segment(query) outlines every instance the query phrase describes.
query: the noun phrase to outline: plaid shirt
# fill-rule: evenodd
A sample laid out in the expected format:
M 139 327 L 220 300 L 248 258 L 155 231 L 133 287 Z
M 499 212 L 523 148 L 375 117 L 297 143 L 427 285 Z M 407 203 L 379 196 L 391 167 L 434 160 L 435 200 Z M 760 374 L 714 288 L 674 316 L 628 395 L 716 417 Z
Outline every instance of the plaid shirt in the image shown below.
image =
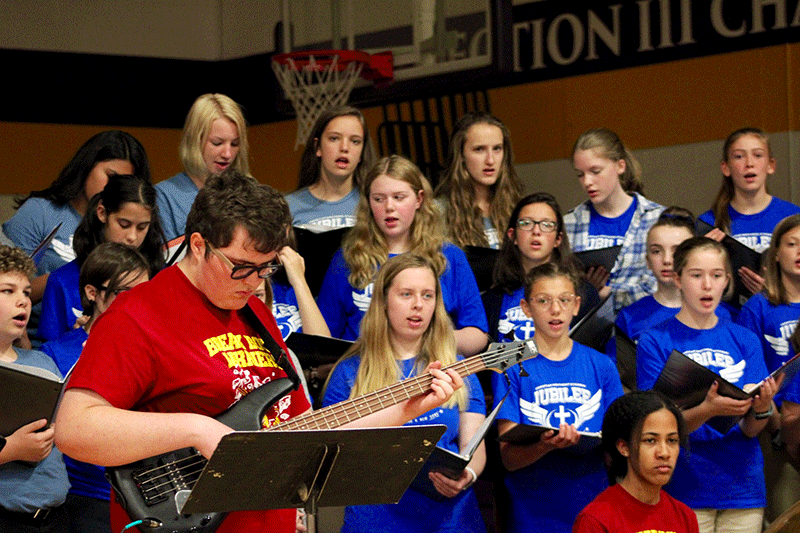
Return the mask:
M 634 193 L 638 202 L 615 264 L 611 272 L 610 284 L 614 297 L 614 306 L 615 312 L 645 296 L 652 294 L 656 287 L 655 278 L 647 266 L 645 258 L 647 233 L 652 225 L 656 222 L 664 207 L 647 199 L 638 193 Z M 564 216 L 565 227 L 573 252 L 586 251 L 589 233 L 590 215 L 589 202 L 588 200 L 573 209 Z

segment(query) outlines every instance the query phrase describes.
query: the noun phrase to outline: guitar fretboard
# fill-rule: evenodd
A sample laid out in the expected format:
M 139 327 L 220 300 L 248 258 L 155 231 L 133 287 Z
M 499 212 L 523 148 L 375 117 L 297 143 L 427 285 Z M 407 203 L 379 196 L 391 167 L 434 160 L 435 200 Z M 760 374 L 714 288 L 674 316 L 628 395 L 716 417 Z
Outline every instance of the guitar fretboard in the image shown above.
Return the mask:
M 433 378 L 432 374 L 427 373 L 420 376 L 395 383 L 389 386 L 372 392 L 355 399 L 346 400 L 337 404 L 293 418 L 269 429 L 276 431 L 332 429 L 356 420 L 390 406 L 394 405 L 430 390 Z M 466 376 L 487 368 L 482 357 L 476 356 L 449 365 L 442 370 L 454 369 L 462 376 Z

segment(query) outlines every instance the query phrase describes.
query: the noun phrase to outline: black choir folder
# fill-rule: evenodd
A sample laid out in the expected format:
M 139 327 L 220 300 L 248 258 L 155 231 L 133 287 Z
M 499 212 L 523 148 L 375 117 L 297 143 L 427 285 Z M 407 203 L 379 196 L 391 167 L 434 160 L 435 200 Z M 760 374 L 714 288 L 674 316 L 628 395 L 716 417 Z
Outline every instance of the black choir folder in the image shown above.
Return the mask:
M 505 397 L 483 421 L 461 454 L 436 446 L 424 465 L 412 482 L 410 487 L 436 500 L 443 500 L 448 499 L 437 491 L 427 475 L 430 471 L 440 472 L 451 479 L 459 479 L 464 469 L 469 463 L 478 447 L 491 427 L 505 399 Z
M 499 250 L 483 247 L 467 245 L 464 248 L 465 255 L 475 277 L 480 293 L 491 288 L 494 265 L 499 255 Z
M 539 441 L 545 432 L 552 430 L 558 433 L 560 429 L 551 427 L 526 424 L 518 424 L 508 431 L 501 435 L 498 440 L 514 444 L 523 445 L 533 444 Z M 600 445 L 602 436 L 600 432 L 585 432 L 579 431 L 580 438 L 577 444 L 566 448 L 563 450 L 576 454 L 586 454 Z
M 677 350 L 673 350 L 653 387 L 657 391 L 672 399 L 681 409 L 687 409 L 698 405 L 704 400 L 709 389 L 716 380 L 719 384 L 718 394 L 732 398 L 744 400 L 753 398 L 759 393 L 761 381 L 750 392 L 746 392 L 729 382 L 722 376 L 696 362 Z M 800 354 L 798 353 L 769 375 L 777 380 L 782 373 L 785 377 L 780 385 L 781 389 L 794 378 L 800 369 Z M 742 417 L 734 416 L 716 416 L 707 421 L 708 425 L 723 434 L 727 433 Z
M 0 435 L 9 436 L 22 426 L 41 419 L 48 419 L 48 424 L 52 422 L 66 383 L 71 371 L 62 379 L 49 371 L 35 367 L 8 363 L 0 361 Z
M 331 229 L 322 226 L 306 225 L 304 226 L 294 226 L 293 229 L 297 244 L 297 252 L 304 258 L 306 279 L 312 294 L 316 297 L 319 292 L 324 276 L 336 251 L 340 248 L 342 240 L 349 227 Z
M 734 294 L 730 301 L 733 304 L 738 308 L 742 306 L 752 294 L 744 284 L 738 274 L 738 270 L 743 267 L 746 267 L 757 274 L 761 274 L 761 268 L 762 254 L 743 244 L 731 236 L 726 234 L 721 242 L 727 250 L 730 260 L 733 274 Z M 714 228 L 714 227 L 698 219 L 696 223 L 696 231 L 697 235 L 705 235 Z
M 592 267 L 603 266 L 607 272 L 611 272 L 615 264 L 622 245 L 578 252 L 574 254 L 577 259 L 580 260 L 586 270 Z
M 353 342 L 337 338 L 303 333 L 299 333 L 295 331 L 290 334 L 285 341 L 287 345 L 297 356 L 303 368 L 315 368 L 323 365 L 336 363 L 345 352 L 352 346 Z

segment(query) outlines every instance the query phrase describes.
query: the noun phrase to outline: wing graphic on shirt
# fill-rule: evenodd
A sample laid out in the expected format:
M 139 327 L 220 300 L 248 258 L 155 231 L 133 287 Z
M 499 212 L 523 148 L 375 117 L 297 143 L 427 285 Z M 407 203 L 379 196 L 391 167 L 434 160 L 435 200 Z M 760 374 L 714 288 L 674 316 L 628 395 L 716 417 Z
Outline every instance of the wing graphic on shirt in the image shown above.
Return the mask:
M 537 404 L 520 399 L 520 410 L 534 425 L 546 426 L 547 410 Z
M 720 376 L 732 383 L 735 383 L 740 380 L 743 375 L 747 361 L 743 360 L 738 363 L 732 366 L 724 368 L 720 371 Z
M 789 346 L 788 339 L 785 339 L 764 334 L 764 338 L 768 341 L 770 345 L 777 355 L 784 356 L 788 355 L 789 351 Z
M 589 400 L 589 401 L 580 406 L 576 410 L 576 416 L 575 427 L 579 429 L 582 427 L 583 423 L 591 419 L 600 407 L 602 399 L 602 390 L 598 390 Z
M 72 246 L 71 242 L 67 244 L 57 240 L 53 238 L 51 245 L 54 251 L 66 262 L 70 262 L 76 258 L 75 252 Z
M 353 301 L 356 306 L 361 312 L 366 313 L 367 310 L 370 304 L 371 299 L 373 290 L 373 283 L 370 283 L 362 292 L 354 290 L 352 292 Z

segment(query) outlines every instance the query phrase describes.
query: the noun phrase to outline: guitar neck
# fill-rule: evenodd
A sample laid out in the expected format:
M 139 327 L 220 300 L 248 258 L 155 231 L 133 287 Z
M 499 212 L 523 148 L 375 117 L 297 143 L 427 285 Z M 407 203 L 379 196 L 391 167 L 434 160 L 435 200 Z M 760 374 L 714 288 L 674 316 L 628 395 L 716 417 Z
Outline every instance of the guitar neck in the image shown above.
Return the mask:
M 340 426 L 429 391 L 433 378 L 430 372 L 414 378 L 404 380 L 354 399 L 350 399 L 328 407 L 293 418 L 269 429 L 270 431 L 334 429 Z M 454 369 L 463 377 L 487 368 L 480 354 L 447 366 L 443 370 Z

